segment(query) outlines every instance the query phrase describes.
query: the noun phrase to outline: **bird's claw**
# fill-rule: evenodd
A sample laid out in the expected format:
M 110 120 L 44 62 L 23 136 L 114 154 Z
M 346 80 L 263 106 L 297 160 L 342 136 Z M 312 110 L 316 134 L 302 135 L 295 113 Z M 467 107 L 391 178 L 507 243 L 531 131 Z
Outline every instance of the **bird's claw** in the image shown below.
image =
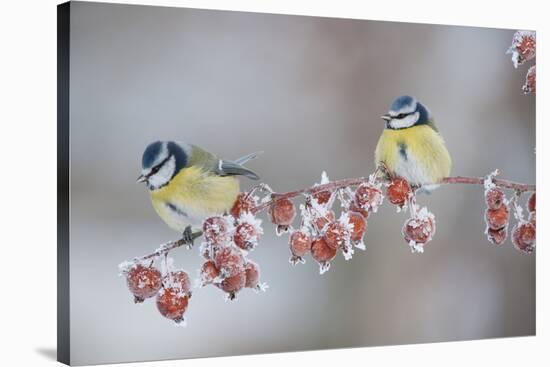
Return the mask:
M 184 231 L 182 235 L 182 237 L 185 242 L 189 248 L 192 248 L 194 244 L 194 241 L 193 234 L 191 226 L 187 226 Z

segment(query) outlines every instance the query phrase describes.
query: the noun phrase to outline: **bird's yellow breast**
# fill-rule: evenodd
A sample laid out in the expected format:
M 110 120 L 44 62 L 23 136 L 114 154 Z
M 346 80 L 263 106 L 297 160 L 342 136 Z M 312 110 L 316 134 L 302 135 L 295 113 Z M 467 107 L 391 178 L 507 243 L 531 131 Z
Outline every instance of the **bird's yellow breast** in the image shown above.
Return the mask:
M 204 218 L 218 214 L 222 214 L 230 209 L 239 193 L 239 182 L 235 177 L 229 176 L 222 177 L 205 173 L 200 167 L 190 166 L 179 171 L 166 186 L 150 192 L 152 203 L 159 216 L 172 228 L 181 231 L 188 225 L 199 226 Z
M 427 125 L 419 125 L 408 128 L 396 130 L 388 129 L 384 130 L 377 144 L 375 155 L 375 163 L 383 162 L 391 171 L 415 184 L 427 184 L 436 183 L 450 174 L 451 164 L 451 158 L 445 146 L 444 140 L 439 133 Z

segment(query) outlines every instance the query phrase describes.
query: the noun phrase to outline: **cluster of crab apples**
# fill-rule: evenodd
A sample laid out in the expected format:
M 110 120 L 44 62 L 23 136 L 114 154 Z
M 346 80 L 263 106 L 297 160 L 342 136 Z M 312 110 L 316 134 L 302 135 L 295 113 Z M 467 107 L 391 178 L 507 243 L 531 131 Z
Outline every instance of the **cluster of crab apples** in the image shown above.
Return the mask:
M 189 276 L 184 270 L 169 271 L 163 276 L 160 270 L 153 266 L 153 262 L 147 265 L 137 262 L 127 267 L 124 271 L 126 276 L 127 286 L 134 296 L 134 303 L 141 303 L 150 298 L 155 297 L 158 311 L 165 317 L 179 323 L 184 320 L 183 316 L 188 306 L 189 299 L 191 298 L 191 281 Z
M 512 242 L 515 248 L 524 253 L 530 253 L 534 250 L 536 238 L 536 193 L 532 193 L 527 202 L 528 216 L 527 220 L 524 219 L 522 209 L 517 202 L 520 197 L 516 196 L 510 200 L 507 199 L 502 189 L 490 184 L 486 184 L 485 197 L 485 201 L 487 208 L 485 212 L 486 232 L 489 241 L 496 245 L 500 245 L 504 243 L 508 237 L 508 230 L 510 218 L 510 211 L 513 210 L 517 222 L 512 231 Z
M 260 266 L 248 258 L 249 253 L 257 247 L 263 232 L 260 221 L 255 214 L 266 208 L 278 235 L 289 233 L 288 242 L 291 255 L 289 260 L 292 265 L 304 263 L 307 256 L 311 256 L 319 265 L 321 275 L 328 270 L 333 259 L 340 252 L 347 261 L 351 259 L 356 249 L 365 250 L 364 238 L 367 231 L 367 222 L 370 215 L 376 213 L 385 198 L 400 211 L 408 209 L 409 215 L 402 228 L 403 238 L 413 252 L 423 252 L 425 244 L 431 240 L 436 230 L 435 219 L 425 206 L 421 208 L 416 204 L 415 191 L 407 181 L 398 177 L 380 183 L 373 176 L 361 181 L 354 189 L 349 185 L 334 185 L 324 173 L 320 183 L 305 191 L 285 194 L 270 193 L 261 200 L 252 191 L 240 193 L 229 213 L 204 219 L 202 229 L 203 241 L 198 249 L 203 260 L 197 286 L 212 285 L 221 290 L 228 300 L 233 300 L 242 289 L 265 290 L 268 286 L 260 281 Z M 155 298 L 158 311 L 165 317 L 177 323 L 182 323 L 191 295 L 191 280 L 184 270 L 172 270 L 168 263 L 168 250 L 161 247 L 156 253 L 135 261 L 121 263 L 121 269 L 137 304 L 149 298 Z M 511 210 L 515 215 L 517 223 L 512 230 L 512 242 L 518 250 L 527 253 L 534 251 L 536 234 L 536 192 L 531 195 L 526 205 L 529 215 L 527 221 L 523 217 L 523 209 L 518 205 L 519 193 L 508 201 L 503 190 L 493 183 L 493 173 L 485 180 L 486 232 L 489 241 L 499 246 L 507 239 Z M 292 199 L 301 194 L 306 199 L 297 209 Z M 163 253 L 165 266 L 161 271 L 153 265 L 161 259 Z M 337 200 L 340 204 L 339 216 L 334 209 Z

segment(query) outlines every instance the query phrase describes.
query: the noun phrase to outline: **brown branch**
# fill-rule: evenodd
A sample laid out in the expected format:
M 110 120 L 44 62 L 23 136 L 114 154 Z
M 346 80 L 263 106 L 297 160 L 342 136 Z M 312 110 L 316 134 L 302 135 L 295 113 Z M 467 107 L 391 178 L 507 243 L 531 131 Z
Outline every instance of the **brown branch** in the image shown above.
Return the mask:
M 326 184 L 318 185 L 309 188 L 283 193 L 272 193 L 272 199 L 257 206 L 252 211 L 254 215 L 268 208 L 276 200 L 285 198 L 290 199 L 303 194 L 314 194 L 321 191 L 329 190 L 331 191 L 342 188 L 356 186 L 369 181 L 369 178 L 364 178 L 344 179 L 330 182 Z M 536 191 L 536 186 L 500 179 L 493 179 L 493 182 L 496 186 L 521 192 Z M 472 177 L 456 176 L 454 177 L 446 177 L 441 180 L 440 184 L 474 184 L 483 185 L 486 178 Z
M 294 198 L 300 195 L 308 194 L 312 195 L 318 192 L 325 191 L 334 191 L 342 188 L 358 186 L 363 183 L 369 182 L 370 178 L 362 177 L 360 178 L 350 178 L 334 181 L 324 184 L 316 185 L 311 187 L 284 193 L 271 193 L 271 199 L 258 205 L 252 209 L 252 213 L 256 214 L 268 208 L 274 201 L 285 198 L 290 199 Z M 183 238 L 178 240 L 168 242 L 162 245 L 153 253 L 136 258 L 135 261 L 142 261 L 154 258 L 165 254 L 174 249 L 188 244 Z M 496 186 L 521 192 L 535 191 L 537 186 L 494 178 L 492 181 Z M 440 184 L 468 184 L 483 185 L 486 178 L 474 177 L 454 176 L 456 177 L 447 177 L 441 180 Z M 193 240 L 203 235 L 202 230 L 192 234 Z
M 514 182 L 509 180 L 497 179 L 495 177 L 492 181 L 495 185 L 502 188 L 511 189 L 516 191 L 523 192 L 536 191 L 536 185 L 532 185 Z M 448 177 L 444 178 L 441 182 L 443 184 L 484 184 L 485 178 L 473 177 L 455 176 L 457 177 Z
M 170 251 L 176 248 L 190 244 L 184 239 L 183 238 L 174 241 L 170 241 L 161 245 L 156 251 L 150 254 L 139 257 L 133 260 L 138 262 L 146 260 L 161 256 L 161 255 L 166 254 Z M 192 239 L 194 240 L 202 236 L 203 232 L 201 231 L 197 231 L 192 234 Z

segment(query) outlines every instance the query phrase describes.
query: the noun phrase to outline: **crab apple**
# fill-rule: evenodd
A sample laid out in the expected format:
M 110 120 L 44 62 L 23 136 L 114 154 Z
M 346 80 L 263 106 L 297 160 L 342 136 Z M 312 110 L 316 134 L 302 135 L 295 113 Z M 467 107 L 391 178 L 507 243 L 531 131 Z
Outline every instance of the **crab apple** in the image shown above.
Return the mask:
M 243 213 L 250 213 L 255 207 L 257 203 L 254 197 L 248 193 L 242 193 L 239 194 L 235 202 L 230 210 L 230 214 L 235 218 L 239 218 Z
M 220 245 L 224 244 L 228 242 L 230 238 L 229 232 L 228 223 L 224 217 L 218 216 L 207 218 L 203 223 L 203 231 L 205 239 L 210 243 L 216 245 Z
M 319 191 L 315 193 L 312 195 L 315 200 L 321 205 L 329 203 L 330 200 L 332 196 L 332 192 L 329 190 L 322 190 L 324 191 Z
M 529 212 L 535 212 L 536 210 L 536 192 L 535 192 L 529 197 L 528 202 L 528 208 Z
M 233 247 L 224 247 L 217 252 L 215 258 L 215 264 L 218 269 L 223 277 L 230 277 L 244 270 L 244 265 L 245 261 L 241 253 L 237 248 Z
M 536 236 L 536 227 L 531 223 L 526 222 L 518 225 L 513 229 L 512 234 L 512 241 L 516 249 L 526 253 L 530 253 L 534 251 Z
M 312 256 L 318 263 L 322 263 L 327 262 L 333 259 L 336 255 L 337 251 L 335 248 L 331 248 L 326 242 L 324 238 L 320 238 L 313 241 L 311 249 Z
M 509 209 L 507 205 L 503 204 L 497 209 L 487 209 L 485 217 L 486 218 L 486 222 L 489 228 L 496 230 L 504 227 L 508 224 L 509 218 Z
M 507 229 L 508 228 L 504 227 L 496 230 L 489 228 L 487 228 L 487 234 L 488 240 L 492 243 L 496 245 L 500 245 L 504 243 L 507 238 Z
M 358 206 L 363 209 L 370 211 L 376 212 L 378 208 L 381 204 L 383 200 L 383 196 L 381 190 L 373 185 L 368 183 L 363 183 L 356 188 L 355 195 L 355 201 Z
M 309 235 L 308 235 L 302 231 L 294 231 L 289 238 L 289 246 L 291 251 L 293 255 L 298 257 L 302 257 L 309 253 L 311 249 L 312 241 Z
M 289 226 L 293 221 L 296 215 L 296 210 L 294 205 L 291 200 L 286 198 L 282 198 L 274 201 L 269 208 L 269 212 L 271 220 L 273 223 L 279 226 Z
M 423 244 L 427 243 L 431 239 L 435 232 L 435 223 L 433 219 L 429 217 L 420 218 L 415 217 L 407 219 L 403 228 L 403 233 L 406 241 L 409 242 L 413 241 L 417 244 Z
M 529 68 L 525 78 L 525 82 L 523 86 L 522 87 L 524 94 L 536 93 L 536 65 L 534 65 Z
M 411 188 L 407 180 L 400 178 L 396 178 L 388 185 L 386 193 L 388 199 L 391 203 L 400 207 L 403 207 L 407 201 L 408 197 L 411 192 Z
M 517 58 L 515 62 L 518 63 L 514 66 L 520 65 L 529 60 L 535 57 L 536 49 L 536 33 L 529 31 L 517 31 L 514 35 L 511 48 L 508 52 L 517 53 L 517 55 L 513 55 Z
M 215 285 L 221 289 L 225 292 L 229 294 L 229 299 L 232 300 L 235 298 L 236 293 L 246 286 L 246 273 L 244 270 L 234 275 L 226 278 L 222 282 Z
M 259 283 L 260 275 L 260 269 L 258 264 L 249 260 L 246 265 L 245 268 L 246 281 L 245 282 L 245 287 L 250 288 L 254 288 L 258 287 Z
M 136 264 L 129 269 L 126 274 L 126 278 L 128 287 L 134 296 L 135 303 L 141 303 L 147 298 L 154 297 L 162 286 L 162 276 L 159 270 L 153 267 L 147 267 L 140 264 Z
M 324 236 L 325 243 L 331 248 L 335 250 L 343 246 L 349 233 L 342 223 L 336 222 L 332 222 L 327 225 L 326 230 Z
M 358 205 L 355 201 L 352 201 L 349 207 L 349 211 L 351 212 L 355 212 L 361 214 L 366 220 L 369 216 L 369 211 L 361 208 Z
M 326 215 L 316 217 L 313 222 L 314 226 L 317 231 L 319 231 L 323 230 L 325 226 L 329 223 L 334 221 L 335 217 L 335 215 L 334 211 L 330 210 L 325 214 Z
M 360 241 L 366 231 L 367 226 L 367 222 L 365 218 L 360 214 L 356 212 L 347 212 L 348 216 L 348 221 L 354 228 L 350 231 L 351 241 Z
M 210 260 L 204 263 L 201 268 L 200 275 L 201 281 L 203 285 L 209 284 L 211 283 L 219 276 L 220 272 L 215 263 L 215 262 Z
M 250 250 L 256 247 L 258 243 L 259 239 L 259 234 L 255 226 L 247 222 L 243 222 L 236 227 L 235 232 L 233 239 L 236 245 L 240 248 L 244 250 Z
M 488 208 L 492 210 L 495 210 L 500 208 L 504 202 L 505 197 L 504 193 L 501 189 L 497 188 L 492 188 L 488 190 L 487 190 L 485 194 L 485 201 Z
M 163 316 L 176 322 L 177 323 L 183 321 L 183 316 L 187 308 L 189 298 L 187 294 L 182 292 L 178 289 L 174 288 L 166 288 L 158 292 L 156 301 L 157 307 L 159 311 Z
M 191 287 L 191 281 L 189 276 L 186 272 L 182 270 L 177 270 L 179 271 L 174 271 L 165 276 L 165 289 L 167 285 L 172 288 L 176 289 L 183 293 L 190 293 Z

